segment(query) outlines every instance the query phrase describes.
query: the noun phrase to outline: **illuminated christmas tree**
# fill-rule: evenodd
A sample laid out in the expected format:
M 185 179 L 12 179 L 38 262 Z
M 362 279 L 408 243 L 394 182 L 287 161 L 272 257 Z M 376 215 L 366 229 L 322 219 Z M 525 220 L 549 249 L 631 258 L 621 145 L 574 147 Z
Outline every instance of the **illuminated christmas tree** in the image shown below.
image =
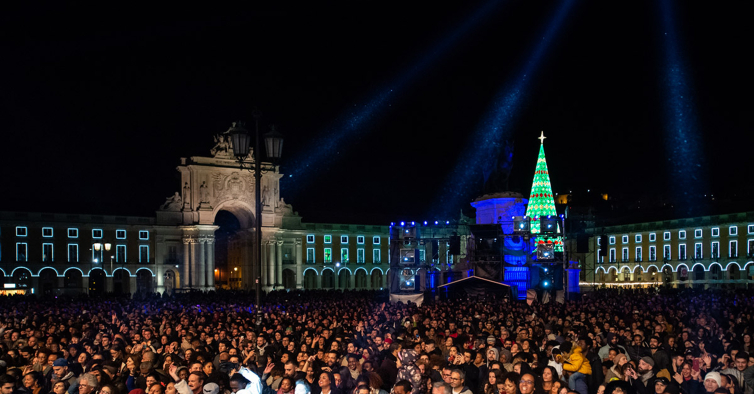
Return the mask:
M 545 138 L 543 132 L 539 138 L 541 142 L 540 149 L 537 161 L 533 182 L 526 212 L 526 216 L 531 217 L 531 233 L 536 234 L 540 233 L 540 225 L 539 218 L 542 216 L 550 216 L 557 217 L 551 184 L 544 151 L 543 143 Z M 562 241 L 561 237 L 540 236 L 535 239 L 536 243 L 554 243 L 556 252 L 563 251 Z M 557 233 L 560 233 L 560 226 L 558 226 Z

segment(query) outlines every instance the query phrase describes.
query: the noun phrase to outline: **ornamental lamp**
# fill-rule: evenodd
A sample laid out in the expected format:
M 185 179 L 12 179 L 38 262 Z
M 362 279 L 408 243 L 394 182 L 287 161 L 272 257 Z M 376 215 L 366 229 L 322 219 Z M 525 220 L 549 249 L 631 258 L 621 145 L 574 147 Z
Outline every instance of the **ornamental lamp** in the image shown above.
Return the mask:
M 230 136 L 234 156 L 238 161 L 242 162 L 249 156 L 251 137 L 248 131 L 244 126 L 243 122 L 238 121 L 233 123 L 228 132 Z

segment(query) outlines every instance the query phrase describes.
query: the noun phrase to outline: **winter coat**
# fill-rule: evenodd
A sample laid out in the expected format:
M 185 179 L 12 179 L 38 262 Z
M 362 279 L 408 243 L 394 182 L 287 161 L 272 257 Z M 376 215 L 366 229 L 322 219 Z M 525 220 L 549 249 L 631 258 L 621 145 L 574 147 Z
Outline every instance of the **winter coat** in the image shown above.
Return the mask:
M 568 362 L 564 364 L 563 368 L 567 371 L 572 372 L 577 372 L 581 373 L 585 375 L 590 375 L 592 374 L 590 363 L 585 358 L 582 353 L 582 349 L 578 346 L 574 346 Z

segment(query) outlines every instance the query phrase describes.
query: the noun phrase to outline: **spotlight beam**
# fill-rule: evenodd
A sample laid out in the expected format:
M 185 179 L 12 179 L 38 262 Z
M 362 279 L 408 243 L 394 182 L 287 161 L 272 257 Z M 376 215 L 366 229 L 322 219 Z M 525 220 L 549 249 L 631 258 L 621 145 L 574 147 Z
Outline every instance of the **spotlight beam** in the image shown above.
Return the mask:
M 670 0 L 660 1 L 663 31 L 661 39 L 664 58 L 662 87 L 664 99 L 665 147 L 668 163 L 667 168 L 674 202 L 682 209 L 692 208 L 690 199 L 705 193 L 708 186 L 705 171 L 705 158 L 697 119 L 692 87 L 686 72 L 685 62 L 679 44 L 678 33 L 675 26 L 673 6 Z
M 393 81 L 360 104 L 356 104 L 341 114 L 331 126 L 321 132 L 309 145 L 302 156 L 293 158 L 290 162 L 288 173 L 290 178 L 297 178 L 293 188 L 287 191 L 295 194 L 311 178 L 313 174 L 330 164 L 337 155 L 339 149 L 344 148 L 367 133 L 382 114 L 392 105 L 392 101 L 415 81 L 422 76 L 423 71 L 437 62 L 470 31 L 484 20 L 493 15 L 495 10 L 503 2 L 499 0 L 489 0 L 471 15 L 460 25 L 451 32 L 440 42 L 427 51 L 405 72 L 395 77 Z
M 443 190 L 434 205 L 434 212 L 443 212 L 447 214 L 454 212 L 471 197 L 470 193 L 478 189 L 474 186 L 480 182 L 482 169 L 495 160 L 498 154 L 504 136 L 509 135 L 519 115 L 520 109 L 529 85 L 544 56 L 566 17 L 575 0 L 565 0 L 555 12 L 545 30 L 541 40 L 537 43 L 519 72 L 507 83 L 503 85 L 494 98 L 489 108 L 466 145 L 457 164 L 451 172 Z

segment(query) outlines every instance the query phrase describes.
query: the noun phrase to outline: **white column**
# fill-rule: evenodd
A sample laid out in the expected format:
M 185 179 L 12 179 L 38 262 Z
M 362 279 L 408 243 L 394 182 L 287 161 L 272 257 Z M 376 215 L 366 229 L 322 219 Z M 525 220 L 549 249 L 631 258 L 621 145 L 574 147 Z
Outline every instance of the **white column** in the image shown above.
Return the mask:
M 349 289 L 355 289 L 355 273 L 351 273 L 349 276 Z
M 276 281 L 276 277 L 275 262 L 276 258 L 275 253 L 276 252 L 275 241 L 271 240 L 268 244 L 268 249 L 269 253 L 267 262 L 268 266 L 268 288 L 273 291 Z
M 319 274 L 316 275 L 316 288 L 318 289 L 322 289 L 322 274 L 325 271 L 321 271 L 323 272 Z
M 301 239 L 295 239 L 295 246 L 294 250 L 296 265 L 296 289 L 303 289 L 304 277 L 303 273 L 302 250 L 302 244 Z
M 191 238 L 183 238 L 184 249 L 183 262 L 182 272 L 180 280 L 180 288 L 186 289 L 190 287 L 190 246 Z
M 215 269 L 214 255 L 215 251 L 214 246 L 214 239 L 207 239 L 207 280 L 206 285 L 209 291 L 215 289 L 214 279 Z
M 388 271 L 382 275 L 382 287 L 383 289 L 387 288 L 388 278 L 390 271 Z
M 197 250 L 197 242 L 196 238 L 191 240 L 190 255 L 190 270 L 191 274 L 190 283 L 190 287 L 197 287 L 199 283 L 198 282 L 198 277 L 199 271 L 198 273 Z
M 368 289 L 372 289 L 372 278 L 370 273 L 368 272 L 367 271 L 366 278 L 366 285 L 365 289 L 370 290 Z
M 262 240 L 258 246 L 256 243 L 256 241 L 252 242 L 252 249 L 254 256 L 254 260 L 256 260 L 257 253 L 256 252 L 256 248 L 260 248 L 261 251 L 259 265 L 259 270 L 260 285 L 264 292 L 268 283 L 267 277 L 268 273 L 267 267 L 268 267 L 267 261 L 269 253 L 269 249 L 265 247 L 266 241 Z M 253 278 L 252 283 L 255 285 L 256 278 Z
M 201 290 L 205 290 L 206 282 L 207 269 L 206 264 L 206 244 L 207 240 L 204 238 L 200 238 L 199 241 L 198 269 L 198 285 Z
M 282 262 L 283 256 L 282 249 L 283 241 L 279 239 L 276 244 L 277 245 L 276 252 L 276 280 L 275 284 L 276 288 L 283 288 L 283 278 L 282 274 L 283 260 Z

